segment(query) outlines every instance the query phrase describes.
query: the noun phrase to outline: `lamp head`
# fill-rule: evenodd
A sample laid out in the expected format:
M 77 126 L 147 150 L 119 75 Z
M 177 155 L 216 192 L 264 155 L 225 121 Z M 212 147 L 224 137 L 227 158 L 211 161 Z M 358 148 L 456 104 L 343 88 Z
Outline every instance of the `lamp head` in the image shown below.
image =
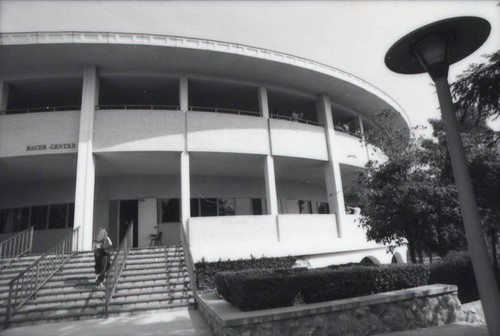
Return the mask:
M 388 68 L 395 72 L 405 74 L 415 74 L 428 72 L 434 80 L 443 76 L 447 76 L 449 65 L 456 63 L 474 52 L 485 42 L 489 35 L 491 27 L 487 20 L 477 17 L 457 17 L 436 22 L 420 28 L 408 34 L 396 42 L 387 52 L 385 58 L 385 63 Z

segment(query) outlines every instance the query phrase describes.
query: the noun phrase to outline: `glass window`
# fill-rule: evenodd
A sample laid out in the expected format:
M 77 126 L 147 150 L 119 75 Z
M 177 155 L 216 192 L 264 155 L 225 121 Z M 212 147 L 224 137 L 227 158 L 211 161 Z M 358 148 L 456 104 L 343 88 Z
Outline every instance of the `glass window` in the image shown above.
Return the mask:
M 323 202 L 319 202 L 318 205 L 318 213 L 321 214 L 330 214 L 329 207 L 328 203 Z
M 67 226 L 67 204 L 57 204 L 53 205 L 49 205 L 49 229 L 64 228 L 68 227 Z
M 218 199 L 218 215 L 221 216 L 231 216 L 235 215 L 235 200 L 232 198 L 221 198 L 223 199 Z
M 68 227 L 73 228 L 74 224 L 74 203 L 69 203 L 71 204 L 68 204 L 69 209 L 68 210 Z
M 180 199 L 162 199 L 158 201 L 158 206 L 159 218 L 161 223 L 176 222 L 180 221 Z
M 191 207 L 190 214 L 191 212 L 191 217 L 198 217 L 200 216 L 200 212 L 199 199 L 191 199 L 190 202 L 190 209 Z
M 47 229 L 47 222 L 48 206 L 35 206 L 37 207 L 32 207 L 31 216 L 31 220 L 30 224 L 33 225 L 35 230 L 42 230 Z
M 252 201 L 252 209 L 253 215 L 263 215 L 263 212 L 262 199 L 258 198 L 254 198 L 250 201 Z
M 235 202 L 235 209 L 236 215 L 252 215 L 252 212 L 251 199 L 245 198 L 241 198 L 243 199 L 236 199 Z
M 217 216 L 217 199 L 215 198 L 209 198 L 207 199 L 203 198 L 200 200 L 200 204 L 201 216 Z
M 30 208 L 15 208 L 13 209 L 8 209 L 0 210 L 0 233 L 4 233 L 17 232 L 21 231 L 27 228 L 29 223 L 29 212 Z

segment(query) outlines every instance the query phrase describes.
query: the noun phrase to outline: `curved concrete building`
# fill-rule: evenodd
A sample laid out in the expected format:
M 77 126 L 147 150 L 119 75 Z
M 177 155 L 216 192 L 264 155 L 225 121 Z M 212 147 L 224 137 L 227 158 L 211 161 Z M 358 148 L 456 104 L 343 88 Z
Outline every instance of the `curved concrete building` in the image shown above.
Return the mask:
M 368 241 L 356 221 L 359 215 L 346 213 L 343 189 L 363 167 L 374 150 L 365 144 L 365 131 L 378 128 L 373 117 L 383 110 L 393 111 L 396 117 L 390 120 L 393 127 L 408 130 L 408 120 L 398 105 L 384 93 L 358 78 L 323 64 L 279 52 L 228 42 L 138 33 L 34 31 L 1 33 L 0 38 L 0 226 L 2 240 L 30 225 L 35 225 L 35 250 L 45 250 L 72 228 L 79 228 L 79 250 L 91 250 L 93 236 L 100 227 L 107 228 L 113 241 L 117 242 L 126 222 L 134 221 L 134 247 L 149 246 L 151 233 L 163 232 L 162 244 L 179 244 L 182 226 L 187 232 L 194 261 L 295 255 L 306 257 L 314 266 L 373 258 L 380 262 L 390 262 L 393 257 L 384 247 Z M 403 262 L 407 257 L 400 251 L 396 259 Z

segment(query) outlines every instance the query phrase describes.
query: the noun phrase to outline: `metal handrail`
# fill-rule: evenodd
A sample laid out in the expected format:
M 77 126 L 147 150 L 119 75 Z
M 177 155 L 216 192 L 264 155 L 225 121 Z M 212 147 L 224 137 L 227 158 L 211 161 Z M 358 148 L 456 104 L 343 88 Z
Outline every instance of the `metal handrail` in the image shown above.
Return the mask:
M 257 111 L 235 109 L 216 107 L 191 106 L 189 106 L 188 109 L 189 111 L 200 112 L 213 112 L 218 113 L 235 114 L 239 115 L 258 116 L 262 116 L 262 113 Z
M 5 327 L 7 328 L 13 316 L 27 301 L 31 299 L 46 282 L 75 254 L 77 249 L 79 228 L 76 228 L 36 260 L 28 267 L 9 282 L 9 295 L 7 301 L 7 312 L 5 322 Z
M 134 221 L 131 221 L 126 232 L 115 253 L 113 260 L 106 276 L 105 294 L 106 298 L 105 303 L 105 309 L 104 314 L 106 318 L 108 317 L 109 305 L 113 296 L 115 292 L 117 283 L 126 262 L 132 242 L 132 229 Z
M 120 109 L 129 110 L 127 109 L 136 110 L 140 109 L 157 110 L 176 110 L 176 111 L 180 110 L 180 106 L 176 105 L 158 105 L 150 104 L 152 105 L 144 104 L 111 104 L 107 105 L 96 105 L 96 109 L 105 110 L 116 109 Z
M 186 264 L 187 266 L 190 283 L 194 299 L 194 304 L 195 310 L 197 307 L 198 298 L 197 287 L 196 272 L 190 248 L 189 240 L 187 239 L 187 235 L 183 224 L 181 222 L 181 241 L 182 247 L 184 251 Z
M 274 114 L 270 114 L 270 118 L 275 119 L 279 119 L 283 120 L 294 121 L 307 124 L 310 125 L 318 126 L 322 126 L 323 125 L 319 122 L 314 121 L 300 118 L 293 118 L 292 116 L 288 115 Z
M 67 106 L 54 106 L 34 107 L 24 108 L 14 109 L 10 109 L 1 111 L 0 114 L 10 114 L 29 113 L 46 112 L 67 111 L 81 110 L 81 105 L 69 105 Z
M 26 253 L 31 253 L 32 249 L 33 235 L 33 226 L 30 227 L 17 234 L 10 238 L 0 243 L 0 269 L 8 265 L 11 261 L 16 259 Z

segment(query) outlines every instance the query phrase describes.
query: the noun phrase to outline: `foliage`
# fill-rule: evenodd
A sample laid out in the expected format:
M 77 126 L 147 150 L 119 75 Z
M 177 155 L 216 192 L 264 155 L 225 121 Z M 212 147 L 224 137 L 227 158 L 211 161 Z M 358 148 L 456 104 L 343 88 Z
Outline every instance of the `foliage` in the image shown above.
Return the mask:
M 299 297 L 306 303 L 312 303 L 361 296 L 419 286 L 427 285 L 429 277 L 429 266 L 420 264 L 416 265 L 394 265 L 372 266 L 353 265 L 342 267 L 311 270 L 301 269 L 271 270 L 248 270 L 233 272 L 223 272 L 216 275 L 217 291 L 226 299 L 241 310 L 250 310 L 265 309 L 293 305 Z
M 464 303 L 479 300 L 479 295 L 475 279 L 471 260 L 468 252 L 452 252 L 443 259 L 431 265 L 429 284 L 437 283 L 444 284 L 455 284 L 458 288 L 458 296 L 461 302 Z
M 463 119 L 472 112 L 476 110 L 475 120 L 478 122 L 483 121 L 490 117 L 497 118 L 500 113 L 500 50 L 492 54 L 486 56 L 488 63 L 474 64 L 470 65 L 468 69 L 458 77 L 457 81 L 451 85 L 452 96 L 457 103 L 457 112 Z
M 347 190 L 347 197 L 357 197 L 357 204 L 362 210 L 361 225 L 367 229 L 367 238 L 388 245 L 391 250 L 396 246 L 408 244 L 411 260 L 416 263 L 417 255 L 422 262 L 424 252 L 429 255 L 437 254 L 442 256 L 451 249 L 464 246 L 464 235 L 460 225 L 460 216 L 456 192 L 454 185 L 442 183 L 439 152 L 435 151 L 436 143 L 413 136 L 407 141 L 405 146 L 400 146 L 404 139 L 399 141 L 392 138 L 385 139 L 384 148 L 393 148 L 385 162 L 368 162 L 365 172 L 359 175 L 357 182 L 353 187 Z
M 295 257 L 283 257 L 279 258 L 257 258 L 233 260 L 228 260 L 224 261 L 220 260 L 216 262 L 207 262 L 203 260 L 195 264 L 197 279 L 197 288 L 203 291 L 210 291 L 216 289 L 215 278 L 217 273 L 225 271 L 233 271 L 249 269 L 283 269 L 292 268 L 298 258 Z

